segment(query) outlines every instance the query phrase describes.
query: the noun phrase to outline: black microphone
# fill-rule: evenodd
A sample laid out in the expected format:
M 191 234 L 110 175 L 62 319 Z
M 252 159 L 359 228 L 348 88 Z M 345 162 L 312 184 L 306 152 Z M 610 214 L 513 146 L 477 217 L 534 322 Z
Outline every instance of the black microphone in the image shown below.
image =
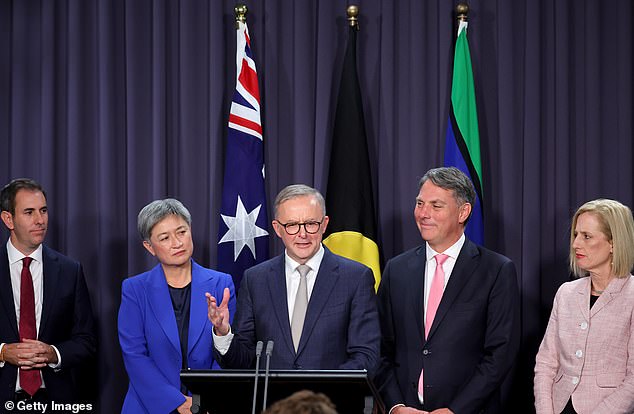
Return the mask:
M 253 395 L 252 410 L 252 414 L 255 414 L 256 406 L 257 389 L 259 376 L 259 368 L 261 353 L 262 353 L 263 343 L 262 341 L 257 341 L 256 346 L 256 358 L 255 377 Z
M 264 387 L 263 406 L 262 411 L 266 410 L 267 402 L 268 386 L 269 374 L 270 358 L 273 350 L 274 344 L 273 340 L 268 340 L 265 352 L 266 356 L 266 360 L 265 375 L 264 379 L 265 383 Z

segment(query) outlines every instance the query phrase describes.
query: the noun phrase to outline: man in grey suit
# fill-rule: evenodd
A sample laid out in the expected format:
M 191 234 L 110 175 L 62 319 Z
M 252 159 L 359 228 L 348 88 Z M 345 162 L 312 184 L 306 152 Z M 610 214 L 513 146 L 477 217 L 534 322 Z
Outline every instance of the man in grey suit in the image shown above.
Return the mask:
M 238 295 L 237 308 L 233 321 L 233 326 L 229 326 L 228 292 L 219 305 L 215 297 L 208 296 L 209 317 L 213 324 L 214 346 L 217 359 L 223 368 L 253 368 L 255 364 L 255 349 L 257 341 L 274 341 L 275 346 L 270 361 L 271 369 L 371 369 L 377 364 L 380 335 L 372 270 L 363 265 L 334 254 L 322 245 L 321 241 L 328 223 L 323 196 L 316 190 L 304 185 L 290 185 L 279 193 L 275 201 L 275 218 L 272 223 L 275 231 L 285 245 L 285 253 L 251 268 L 245 272 Z
M 514 265 L 508 258 L 479 246 L 464 237 L 464 231 L 475 197 L 473 186 L 468 177 L 457 168 L 432 168 L 420 180 L 414 215 L 417 225 L 425 243 L 392 259 L 387 263 L 379 289 L 379 311 L 382 331 L 381 362 L 375 381 L 389 414 L 422 413 L 445 414 L 486 413 L 501 413 L 500 387 L 510 369 L 519 349 L 519 295 Z

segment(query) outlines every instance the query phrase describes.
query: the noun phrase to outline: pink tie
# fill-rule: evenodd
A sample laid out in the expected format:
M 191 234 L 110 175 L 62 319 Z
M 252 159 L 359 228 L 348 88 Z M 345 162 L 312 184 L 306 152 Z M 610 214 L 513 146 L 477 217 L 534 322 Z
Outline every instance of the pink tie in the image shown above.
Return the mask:
M 427 338 L 443 294 L 445 281 L 445 273 L 442 267 L 443 264 L 449 256 L 442 254 L 438 254 L 435 256 L 436 262 L 436 267 L 433 278 L 427 303 L 427 308 L 425 314 L 425 338 Z M 423 381 L 423 371 L 422 369 L 419 379 L 418 390 L 419 398 L 422 403 L 423 397 L 424 386 Z

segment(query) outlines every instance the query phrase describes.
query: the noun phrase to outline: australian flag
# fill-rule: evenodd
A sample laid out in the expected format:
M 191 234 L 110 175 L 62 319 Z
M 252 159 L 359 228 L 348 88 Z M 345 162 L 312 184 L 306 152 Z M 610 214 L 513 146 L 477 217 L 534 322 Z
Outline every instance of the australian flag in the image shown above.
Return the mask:
M 244 270 L 268 258 L 268 223 L 264 179 L 263 134 L 260 113 L 260 98 L 256 68 L 250 44 L 250 39 L 246 23 L 239 22 L 237 32 L 236 65 L 236 86 L 229 115 L 222 200 L 220 215 L 218 254 L 218 270 L 232 275 L 236 289 L 239 286 Z

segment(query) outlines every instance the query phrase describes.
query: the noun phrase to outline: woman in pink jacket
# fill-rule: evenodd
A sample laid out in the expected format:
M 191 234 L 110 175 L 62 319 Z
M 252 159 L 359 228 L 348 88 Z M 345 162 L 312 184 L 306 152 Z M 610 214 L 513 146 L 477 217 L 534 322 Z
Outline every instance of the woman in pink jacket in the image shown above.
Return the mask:
M 576 413 L 581 414 L 603 414 L 634 413 L 634 277 L 630 273 L 634 264 L 634 222 L 629 208 L 614 200 L 599 199 L 586 203 L 577 210 L 572 221 L 570 243 L 570 268 L 579 279 L 563 284 L 557 292 L 547 329 L 536 358 L 534 389 L 536 412 L 540 414 Z

